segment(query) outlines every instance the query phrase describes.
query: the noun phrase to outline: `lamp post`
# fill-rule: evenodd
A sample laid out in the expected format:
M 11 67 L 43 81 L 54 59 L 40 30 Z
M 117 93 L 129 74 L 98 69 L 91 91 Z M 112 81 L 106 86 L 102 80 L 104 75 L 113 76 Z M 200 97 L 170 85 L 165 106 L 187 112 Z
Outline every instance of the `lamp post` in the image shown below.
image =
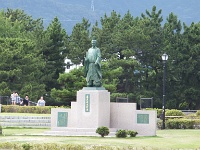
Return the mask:
M 162 109 L 162 114 L 163 120 L 162 125 L 162 129 L 165 129 L 165 106 L 166 100 L 165 101 L 166 92 L 166 88 L 165 90 L 166 86 L 166 63 L 168 59 L 168 55 L 165 53 L 162 55 L 163 65 L 164 63 L 163 68 L 164 71 L 163 76 L 163 99 L 162 106 L 163 104 Z

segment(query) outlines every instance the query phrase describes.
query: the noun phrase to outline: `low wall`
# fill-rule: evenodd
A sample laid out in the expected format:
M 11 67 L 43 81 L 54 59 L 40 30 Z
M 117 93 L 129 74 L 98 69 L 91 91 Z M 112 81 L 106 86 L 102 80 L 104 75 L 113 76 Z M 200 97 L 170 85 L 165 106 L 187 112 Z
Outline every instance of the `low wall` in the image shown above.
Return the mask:
M 139 135 L 146 136 L 155 136 L 156 134 L 157 112 L 154 110 L 136 110 L 136 103 L 111 103 L 111 118 L 110 127 L 113 128 L 130 130 L 134 130 L 138 132 Z

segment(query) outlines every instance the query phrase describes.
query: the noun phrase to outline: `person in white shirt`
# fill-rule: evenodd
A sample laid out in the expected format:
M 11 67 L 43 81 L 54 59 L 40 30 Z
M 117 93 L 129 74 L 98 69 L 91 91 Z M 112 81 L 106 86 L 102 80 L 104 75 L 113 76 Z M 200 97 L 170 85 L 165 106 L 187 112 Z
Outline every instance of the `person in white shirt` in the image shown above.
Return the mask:
M 37 106 L 45 106 L 45 99 L 44 101 L 43 97 L 42 95 L 38 101 Z
M 16 105 L 16 101 L 18 94 L 14 91 L 11 95 L 11 97 L 12 105 Z

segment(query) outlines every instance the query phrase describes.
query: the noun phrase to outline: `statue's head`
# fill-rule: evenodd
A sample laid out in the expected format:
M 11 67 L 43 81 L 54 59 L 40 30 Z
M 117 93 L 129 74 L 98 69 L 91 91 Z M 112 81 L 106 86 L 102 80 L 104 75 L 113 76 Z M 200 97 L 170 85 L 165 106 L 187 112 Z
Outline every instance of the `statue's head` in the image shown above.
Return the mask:
M 96 45 L 96 40 L 93 39 L 91 42 L 92 43 L 92 47 L 95 47 Z

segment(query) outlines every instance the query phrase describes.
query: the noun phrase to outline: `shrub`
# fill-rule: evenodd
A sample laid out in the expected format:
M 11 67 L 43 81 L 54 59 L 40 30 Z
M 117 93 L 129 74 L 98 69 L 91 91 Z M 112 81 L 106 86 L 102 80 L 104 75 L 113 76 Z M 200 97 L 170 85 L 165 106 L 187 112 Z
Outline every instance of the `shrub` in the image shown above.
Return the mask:
M 29 150 L 33 147 L 28 143 L 26 143 L 22 145 L 23 149 L 25 150 Z
M 194 125 L 194 129 L 200 129 L 200 119 L 196 119 Z
M 115 135 L 117 136 L 115 137 L 122 138 L 126 138 L 127 136 L 127 132 L 128 131 L 124 130 L 121 129 L 117 131 Z
M 166 128 L 171 129 L 193 129 L 195 126 L 195 120 L 185 119 L 168 119 L 166 122 Z
M 192 113 L 187 115 L 183 118 L 190 119 L 198 119 L 198 116 L 196 114 Z
M 200 116 L 200 111 L 199 109 L 196 113 L 197 116 Z
M 96 134 L 97 132 L 100 136 L 101 134 L 101 137 L 107 136 L 109 133 L 109 128 L 104 126 L 100 127 L 99 126 L 96 130 Z
M 156 109 L 157 111 L 157 118 L 161 118 L 160 117 L 162 113 L 162 109 Z
M 182 111 L 173 109 L 171 110 L 166 110 L 166 111 L 165 115 L 168 116 L 184 116 L 184 113 Z
M 138 133 L 137 132 L 132 130 L 128 130 L 127 133 L 129 135 L 131 136 L 129 137 L 135 137 Z
M 158 120 L 157 123 L 157 127 L 158 129 L 162 129 L 162 124 L 163 120 Z
M 2 126 L 0 124 L 0 135 L 2 135 Z

